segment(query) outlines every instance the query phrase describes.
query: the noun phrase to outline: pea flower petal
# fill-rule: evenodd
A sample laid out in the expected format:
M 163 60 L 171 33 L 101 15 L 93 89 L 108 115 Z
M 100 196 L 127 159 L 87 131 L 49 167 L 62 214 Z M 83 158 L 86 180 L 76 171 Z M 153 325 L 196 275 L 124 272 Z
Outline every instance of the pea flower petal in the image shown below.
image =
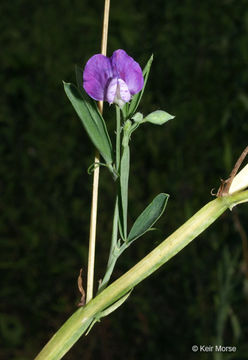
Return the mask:
M 142 71 L 138 63 L 123 50 L 119 49 L 114 52 L 110 58 L 100 54 L 97 54 L 90 58 L 86 64 L 83 75 L 83 85 L 85 90 L 89 96 L 96 100 L 103 100 L 109 102 L 110 104 L 114 103 L 122 107 L 126 102 L 130 101 L 132 95 L 136 94 L 142 89 L 144 82 Z
M 113 74 L 110 59 L 102 54 L 96 54 L 88 60 L 84 69 L 83 78 L 83 85 L 86 92 L 89 96 L 98 101 L 105 100 L 105 95 L 106 85 L 113 76 Z
M 111 58 L 112 67 L 114 76 L 115 76 L 123 80 L 127 85 L 132 96 L 137 93 L 143 88 L 144 82 L 142 71 L 139 64 L 123 50 L 119 49 L 114 52 Z

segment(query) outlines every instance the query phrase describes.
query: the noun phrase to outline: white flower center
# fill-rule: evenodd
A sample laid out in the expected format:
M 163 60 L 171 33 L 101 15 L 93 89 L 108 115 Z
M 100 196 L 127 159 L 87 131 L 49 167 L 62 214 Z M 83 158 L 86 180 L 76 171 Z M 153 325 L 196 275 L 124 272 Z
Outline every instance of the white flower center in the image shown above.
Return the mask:
M 131 97 L 127 84 L 122 79 L 114 78 L 110 81 L 106 93 L 106 99 L 110 104 L 114 103 L 121 107 L 127 102 L 130 101 Z

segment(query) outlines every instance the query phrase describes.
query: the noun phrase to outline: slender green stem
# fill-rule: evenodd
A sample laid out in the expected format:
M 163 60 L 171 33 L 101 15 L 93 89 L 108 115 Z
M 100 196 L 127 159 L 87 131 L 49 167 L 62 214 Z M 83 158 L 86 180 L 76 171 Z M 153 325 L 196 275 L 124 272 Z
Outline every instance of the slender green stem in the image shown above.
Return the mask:
M 130 161 L 130 154 L 129 143 L 131 126 L 131 121 L 127 120 L 124 124 L 123 128 L 122 149 L 122 153 L 120 163 L 120 220 L 120 233 L 123 241 L 127 241 L 127 224 L 128 202 L 128 185 L 129 181 Z
M 121 229 L 123 240 L 126 241 L 127 237 L 127 225 L 128 203 L 128 184 L 129 180 L 130 162 L 130 152 L 129 147 L 127 144 L 126 146 L 122 146 L 122 154 L 120 166 L 120 188 L 121 210 Z M 125 132 L 124 135 L 125 137 Z
M 99 291 L 105 288 L 111 276 L 116 262 L 118 257 L 117 247 L 118 235 L 119 210 L 119 180 L 116 192 L 117 192 L 114 212 L 113 221 L 112 236 L 108 262 L 106 272 L 102 281 L 99 287 Z M 118 174 L 120 170 L 120 162 L 121 132 L 121 119 L 120 108 L 116 104 L 116 170 Z
M 117 172 L 119 172 L 120 160 L 120 144 L 121 126 L 121 119 L 120 108 L 117 104 L 116 106 L 116 168 Z
M 116 262 L 118 258 L 118 254 L 112 254 L 109 262 L 107 268 L 107 270 L 103 279 L 100 285 L 99 290 L 100 291 L 102 291 L 107 285 L 113 272 Z
M 131 269 L 101 292 L 84 307 L 76 311 L 56 333 L 35 359 L 36 360 L 58 360 L 62 358 L 85 331 L 94 318 L 101 312 L 119 299 L 135 286 L 155 271 L 180 251 L 214 222 L 225 210 L 234 206 L 239 203 L 248 201 L 248 190 L 231 195 L 218 198 L 208 203 L 192 217 L 138 263 Z
M 118 200 L 118 196 L 117 194 L 116 199 L 114 213 L 113 222 L 113 226 L 112 235 L 110 252 L 109 256 L 108 263 L 107 267 L 109 267 L 110 263 L 112 263 L 112 259 L 114 251 L 114 250 L 116 247 L 117 242 L 118 238 L 118 223 L 119 217 Z
M 116 248 L 117 244 L 118 236 L 118 224 L 119 218 L 118 199 L 118 194 L 116 198 L 113 221 L 113 226 L 111 244 L 109 256 L 106 273 L 105 274 L 103 279 L 99 287 L 99 291 L 105 288 L 110 278 L 114 268 L 117 258 Z

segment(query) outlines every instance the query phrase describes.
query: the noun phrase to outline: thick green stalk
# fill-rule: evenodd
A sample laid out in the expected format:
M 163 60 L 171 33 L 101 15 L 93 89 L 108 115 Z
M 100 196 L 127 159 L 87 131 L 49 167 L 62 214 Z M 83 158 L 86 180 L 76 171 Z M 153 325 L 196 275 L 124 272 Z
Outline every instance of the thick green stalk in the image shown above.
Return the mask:
M 59 360 L 73 345 L 85 331 L 95 316 L 112 304 L 174 256 L 193 240 L 209 226 L 227 209 L 241 202 L 248 201 L 248 191 L 244 191 L 230 196 L 225 196 L 211 201 L 202 208 L 192 217 L 137 264 L 122 276 L 106 288 L 93 299 L 84 307 L 79 309 L 71 316 L 46 345 L 35 360 Z

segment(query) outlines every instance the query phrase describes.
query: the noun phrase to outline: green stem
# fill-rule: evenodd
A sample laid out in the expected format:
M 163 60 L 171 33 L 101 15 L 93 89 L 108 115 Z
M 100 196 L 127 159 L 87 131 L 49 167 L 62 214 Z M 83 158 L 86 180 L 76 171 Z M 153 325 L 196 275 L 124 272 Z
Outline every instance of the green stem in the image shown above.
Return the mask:
M 116 107 L 116 169 L 119 174 L 120 158 L 120 142 L 121 124 L 121 120 L 120 116 L 121 116 L 120 112 L 120 108 L 117 104 Z
M 112 258 L 114 254 L 114 251 L 116 247 L 118 238 L 118 223 L 119 217 L 118 200 L 118 196 L 117 194 L 116 199 L 114 213 L 113 221 L 113 225 L 111 247 L 109 256 L 108 263 L 107 267 L 109 267 L 110 263 L 112 263 Z
M 103 279 L 99 287 L 99 292 L 103 291 L 104 287 L 105 289 L 107 285 L 113 272 L 116 262 L 118 258 L 118 255 L 114 255 L 114 253 L 111 257 L 110 262 L 108 264 L 107 270 Z
M 120 212 L 119 210 L 120 223 L 119 221 L 120 227 L 120 233 L 121 237 L 124 242 L 127 240 L 127 224 L 128 202 L 128 184 L 129 180 L 130 162 L 130 151 L 129 147 L 130 133 L 132 124 L 130 120 L 127 120 L 124 124 L 123 128 L 122 149 L 122 153 L 120 163 L 120 199 L 119 206 Z
M 121 202 L 120 210 L 121 214 L 120 215 L 120 221 L 121 235 L 123 240 L 126 241 L 127 237 L 127 225 L 128 203 L 128 184 L 129 180 L 130 162 L 130 152 L 129 147 L 127 144 L 126 146 L 122 146 L 122 154 L 120 166 L 120 204 Z M 124 135 L 125 137 L 125 132 Z
M 112 233 L 111 246 L 109 256 L 106 273 L 105 274 L 103 279 L 99 287 L 99 291 L 105 288 L 112 274 L 117 258 L 116 249 L 118 237 L 118 225 L 119 217 L 118 200 L 118 196 L 117 194 L 116 198 L 114 214 L 113 221 L 113 228 Z
M 107 267 L 107 269 L 103 279 L 99 287 L 101 291 L 106 287 L 109 280 L 111 276 L 116 262 L 118 257 L 117 250 L 118 233 L 119 211 L 119 207 L 118 203 L 119 201 L 118 197 L 119 189 L 118 190 L 119 183 L 117 187 L 117 192 L 114 212 L 113 221 L 112 236 L 108 262 Z M 120 142 L 121 128 L 121 120 L 120 107 L 116 105 L 116 170 L 118 174 L 120 170 L 120 146 L 121 140 Z
M 126 273 L 106 288 L 93 299 L 84 307 L 79 309 L 71 316 L 46 345 L 35 360 L 57 360 L 61 359 L 85 331 L 91 322 L 97 315 L 100 312 L 118 300 L 130 290 L 174 256 L 214 222 L 225 210 L 243 201 L 248 201 L 248 190 L 231 195 L 215 199 L 207 204 L 171 235 Z

